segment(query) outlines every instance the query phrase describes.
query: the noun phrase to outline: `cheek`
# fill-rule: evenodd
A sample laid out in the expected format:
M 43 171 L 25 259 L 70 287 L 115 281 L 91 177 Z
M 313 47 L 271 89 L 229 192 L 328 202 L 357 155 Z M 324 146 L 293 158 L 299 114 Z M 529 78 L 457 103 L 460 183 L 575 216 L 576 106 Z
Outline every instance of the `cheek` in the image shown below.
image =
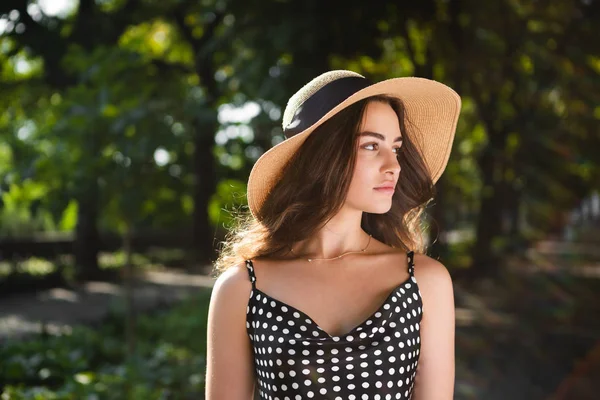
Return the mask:
M 373 185 L 372 179 L 373 173 L 368 167 L 365 163 L 361 163 L 358 159 L 355 167 L 349 191 L 351 194 L 356 195 L 364 194 L 367 189 L 372 187 Z

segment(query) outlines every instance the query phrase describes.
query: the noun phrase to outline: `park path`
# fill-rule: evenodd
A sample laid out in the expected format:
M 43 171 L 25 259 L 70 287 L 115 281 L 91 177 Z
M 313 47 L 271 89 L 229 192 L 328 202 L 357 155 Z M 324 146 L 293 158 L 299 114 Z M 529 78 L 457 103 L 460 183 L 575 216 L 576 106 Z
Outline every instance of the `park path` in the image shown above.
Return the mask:
M 55 288 L 35 293 L 20 294 L 0 299 L 0 342 L 16 338 L 25 338 L 29 335 L 41 332 L 43 328 L 50 333 L 67 332 L 72 325 L 92 323 L 102 320 L 113 309 L 123 307 L 124 302 L 122 285 L 110 282 L 90 281 L 75 289 L 63 288 Z M 134 281 L 134 303 L 136 311 L 142 312 L 164 305 L 172 304 L 201 289 L 212 288 L 215 279 L 205 274 L 191 274 L 176 270 L 150 271 L 138 274 Z

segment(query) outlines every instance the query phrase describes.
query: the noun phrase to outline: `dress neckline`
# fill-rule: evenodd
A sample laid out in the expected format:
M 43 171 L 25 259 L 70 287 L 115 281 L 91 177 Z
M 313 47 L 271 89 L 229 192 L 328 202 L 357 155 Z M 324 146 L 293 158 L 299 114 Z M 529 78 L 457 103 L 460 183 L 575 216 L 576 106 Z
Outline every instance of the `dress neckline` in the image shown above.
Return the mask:
M 408 278 L 403 281 L 391 290 L 381 305 L 372 313 L 360 323 L 347 332 L 339 335 L 333 335 L 329 333 L 318 324 L 311 316 L 299 309 L 280 300 L 269 295 L 256 287 L 252 289 L 269 299 L 277 303 L 281 306 L 285 306 L 294 312 L 298 312 L 302 317 L 309 320 L 313 324 L 330 339 L 336 340 L 336 341 L 346 336 L 351 335 L 361 328 L 378 313 L 381 312 L 390 299 L 398 290 L 407 284 L 410 284 L 409 289 L 413 284 L 417 285 L 416 281 L 411 279 L 414 275 L 409 274 Z

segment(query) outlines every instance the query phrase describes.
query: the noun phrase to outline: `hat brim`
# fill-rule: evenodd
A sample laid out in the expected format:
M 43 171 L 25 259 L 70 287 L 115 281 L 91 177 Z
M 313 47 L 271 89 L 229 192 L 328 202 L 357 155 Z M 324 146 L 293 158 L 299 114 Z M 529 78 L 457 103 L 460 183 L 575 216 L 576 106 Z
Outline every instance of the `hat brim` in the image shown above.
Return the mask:
M 261 155 L 254 165 L 249 176 L 247 188 L 248 205 L 252 214 L 256 217 L 259 209 L 266 199 L 287 162 L 314 130 L 334 115 L 350 105 L 371 96 L 382 95 L 399 98 L 404 103 L 405 117 L 410 122 L 411 132 L 411 139 L 420 149 L 434 184 L 442 174 L 448 162 L 455 133 L 461 106 L 460 96 L 451 88 L 437 81 L 416 77 L 399 77 L 378 82 L 358 91 L 336 106 L 316 122 L 305 130 L 279 143 Z

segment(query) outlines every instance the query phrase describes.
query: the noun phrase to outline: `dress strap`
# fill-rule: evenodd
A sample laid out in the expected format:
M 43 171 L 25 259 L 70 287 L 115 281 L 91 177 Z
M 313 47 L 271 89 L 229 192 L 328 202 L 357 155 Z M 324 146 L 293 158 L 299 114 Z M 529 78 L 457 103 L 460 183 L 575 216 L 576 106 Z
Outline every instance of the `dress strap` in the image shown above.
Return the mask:
M 407 251 L 408 263 L 408 271 L 411 276 L 414 275 L 414 251 L 409 251 L 408 253 Z
M 256 280 L 256 277 L 254 271 L 254 267 L 251 260 L 247 260 L 245 261 L 249 276 L 249 279 L 252 285 L 253 290 L 254 289 L 256 288 L 255 284 Z

